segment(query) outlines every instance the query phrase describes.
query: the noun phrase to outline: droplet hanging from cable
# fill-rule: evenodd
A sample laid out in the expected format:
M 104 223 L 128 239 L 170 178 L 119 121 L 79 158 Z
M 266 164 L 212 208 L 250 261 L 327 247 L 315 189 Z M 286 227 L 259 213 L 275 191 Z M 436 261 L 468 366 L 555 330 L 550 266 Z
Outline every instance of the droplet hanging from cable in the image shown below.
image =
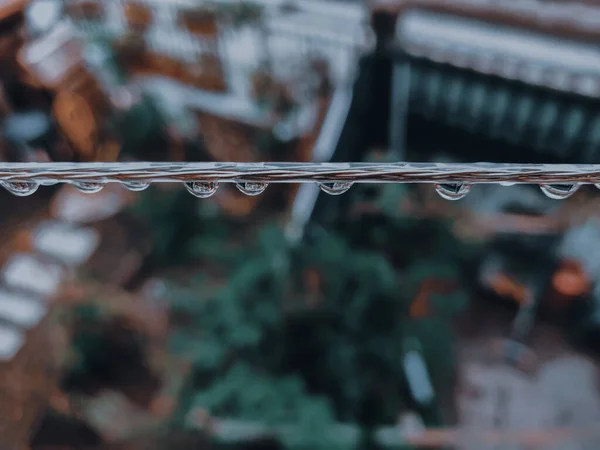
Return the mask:
M 199 198 L 207 198 L 215 194 L 218 189 L 218 182 L 209 181 L 211 182 L 191 182 L 185 183 L 186 189 L 193 195 Z
M 105 184 L 95 182 L 77 181 L 70 183 L 80 191 L 84 193 L 92 194 L 101 191 Z
M 541 184 L 540 187 L 541 191 L 548 197 L 555 200 L 560 200 L 568 198 L 572 195 L 579 189 L 580 185 L 576 184 Z
M 345 193 L 351 188 L 353 183 L 349 182 L 330 182 L 326 183 L 318 183 L 319 188 L 324 192 L 330 195 L 340 195 Z
M 241 182 L 236 184 L 237 189 L 246 195 L 251 196 L 255 196 L 259 195 L 265 191 L 268 186 L 268 183 L 258 182 Z
M 34 182 L 22 182 L 10 181 L 12 182 L 4 181 L 0 181 L 0 185 L 12 194 L 18 196 L 22 197 L 31 195 L 35 193 L 39 188 L 39 184 Z
M 127 182 L 122 182 L 122 185 L 127 189 L 134 192 L 139 192 L 143 191 L 149 187 L 150 183 L 149 182 L 141 181 L 129 181 Z
M 443 198 L 447 200 L 454 201 L 459 200 L 463 198 L 470 192 L 471 188 L 471 184 L 457 183 L 453 183 L 451 184 L 436 184 L 435 187 L 437 193 Z

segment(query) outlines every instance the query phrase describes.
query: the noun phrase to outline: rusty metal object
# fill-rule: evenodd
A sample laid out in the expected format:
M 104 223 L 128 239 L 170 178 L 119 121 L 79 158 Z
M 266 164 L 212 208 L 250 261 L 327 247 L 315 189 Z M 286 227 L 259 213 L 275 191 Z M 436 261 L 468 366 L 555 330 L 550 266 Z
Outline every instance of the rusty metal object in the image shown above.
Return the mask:
M 206 8 L 199 8 L 181 11 L 178 15 L 179 23 L 191 33 L 200 36 L 217 38 L 218 30 L 217 12 L 210 9 L 205 7 Z
M 114 46 L 116 56 L 119 62 L 123 67 L 127 67 L 133 73 L 142 71 L 147 64 L 147 60 L 149 56 L 146 41 L 140 34 L 133 31 L 130 31 L 116 39 Z
M 256 161 L 258 158 L 258 153 L 253 144 L 255 129 L 251 126 L 224 118 L 200 112 L 197 116 L 203 133 L 203 137 L 206 143 L 206 149 L 216 161 L 230 161 L 234 160 L 245 161 Z
M 93 110 L 91 106 L 80 94 L 70 91 L 62 91 L 57 94 L 54 101 L 53 108 L 54 115 L 59 125 L 72 142 L 80 151 L 80 153 L 84 160 L 89 160 L 93 159 L 96 148 L 95 142 L 99 127 Z
M 220 59 L 216 54 L 206 53 L 199 56 L 198 61 L 190 65 L 184 65 L 181 80 L 200 89 L 216 92 L 224 92 L 227 90 L 226 77 L 222 63 Z
M 138 2 L 127 2 L 124 6 L 124 11 L 125 17 L 130 28 L 139 32 L 144 32 L 151 24 L 153 20 L 153 12 L 148 6 Z
M 53 105 L 53 111 L 58 123 L 70 144 L 76 148 L 80 159 L 86 161 L 93 161 L 103 157 L 103 148 L 99 139 L 101 125 L 111 109 L 110 101 L 104 93 L 97 79 L 85 66 L 83 58 L 83 42 L 76 37 L 68 26 L 59 25 L 48 34 L 24 46 L 19 53 L 18 62 L 30 80 L 38 86 L 55 94 Z

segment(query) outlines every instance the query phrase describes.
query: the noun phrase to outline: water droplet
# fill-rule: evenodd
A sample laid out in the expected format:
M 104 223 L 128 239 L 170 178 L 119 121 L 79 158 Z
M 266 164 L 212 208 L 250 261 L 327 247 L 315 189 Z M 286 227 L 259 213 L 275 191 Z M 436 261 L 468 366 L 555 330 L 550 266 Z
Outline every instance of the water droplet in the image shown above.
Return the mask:
M 513 186 L 517 183 L 513 182 L 510 182 L 510 181 L 508 182 L 501 182 L 499 183 L 501 186 L 508 187 Z
M 596 188 L 600 189 L 600 183 L 598 183 L 594 185 Z
M 104 184 L 95 182 L 75 181 L 77 182 L 72 182 L 72 185 L 82 192 L 92 194 L 101 191 L 104 186 Z
M 127 189 L 134 192 L 138 192 L 142 191 L 146 189 L 150 186 L 150 182 L 140 181 L 128 181 L 126 182 L 122 182 L 122 185 Z
M 42 181 L 41 180 L 40 185 L 45 186 L 53 186 L 59 183 L 55 180 L 45 180 L 47 181 Z
M 332 195 L 339 195 L 343 194 L 349 190 L 352 186 L 352 182 L 333 182 L 329 183 L 318 183 L 321 190 L 326 193 Z
M 438 194 L 444 199 L 453 201 L 462 199 L 470 192 L 471 188 L 471 184 L 454 183 L 456 184 L 436 184 L 435 188 Z
M 579 189 L 580 185 L 576 184 L 554 184 L 550 185 L 540 185 L 541 191 L 548 197 L 552 199 L 559 200 L 565 199 L 569 197 L 575 193 Z
M 185 184 L 186 189 L 193 195 L 199 198 L 207 198 L 215 194 L 218 188 L 218 182 L 190 182 Z
M 28 196 L 33 194 L 37 191 L 39 187 L 39 183 L 29 182 L 16 182 L 0 181 L 0 185 L 8 191 L 14 195 L 23 197 Z
M 242 183 L 236 183 L 236 187 L 243 193 L 250 196 L 255 196 L 259 195 L 264 192 L 268 185 L 267 183 L 259 182 L 244 182 Z

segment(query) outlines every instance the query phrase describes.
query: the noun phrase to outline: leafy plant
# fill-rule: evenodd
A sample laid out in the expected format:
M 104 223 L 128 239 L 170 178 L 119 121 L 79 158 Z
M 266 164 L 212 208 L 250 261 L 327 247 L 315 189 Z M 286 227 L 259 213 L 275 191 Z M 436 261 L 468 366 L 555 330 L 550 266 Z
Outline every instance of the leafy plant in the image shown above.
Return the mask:
M 358 424 L 366 432 L 382 424 L 395 422 L 399 410 L 411 402 L 401 381 L 404 377 L 403 354 L 407 337 L 421 340 L 427 362 L 441 376 L 452 370 L 452 329 L 444 325 L 455 311 L 451 308 L 439 308 L 436 317 L 410 323 L 407 312 L 418 284 L 434 272 L 442 276 L 457 277 L 450 264 L 413 266 L 402 280 L 384 254 L 355 248 L 339 236 L 327 234 L 313 242 L 297 247 L 290 246 L 278 228 L 263 228 L 254 244 L 232 270 L 228 285 L 212 297 L 204 299 L 188 312 L 193 318 L 189 329 L 176 337 L 181 351 L 193 340 L 192 348 L 184 351 L 194 362 L 193 381 L 182 395 L 216 415 L 278 423 L 300 423 L 305 410 L 326 399 L 331 411 L 326 423 L 332 424 L 336 421 Z M 288 416 L 281 405 L 288 400 L 288 386 L 305 385 L 303 390 L 295 390 L 296 401 L 303 405 L 291 409 L 296 415 Z M 308 273 L 315 274 L 317 290 L 303 277 Z M 447 298 L 459 308 L 465 297 L 455 293 L 455 299 Z M 201 292 L 202 286 L 196 286 L 192 291 Z
M 188 262 L 202 257 L 207 244 L 212 244 L 213 248 L 223 246 L 230 233 L 227 221 L 219 212 L 217 205 L 210 201 L 197 199 L 184 189 L 162 190 L 153 185 L 143 193 L 131 210 L 132 214 L 141 219 L 147 226 L 153 238 L 154 245 L 151 257 L 153 263 L 164 266 Z M 227 254 L 222 252 L 215 252 L 206 256 L 215 257 L 219 254 Z
M 187 316 L 171 340 L 173 350 L 191 361 L 194 369 L 181 394 L 173 423 L 183 427 L 190 410 L 203 408 L 216 418 L 258 422 L 289 431 L 289 424 L 296 424 L 296 432 L 317 416 L 323 425 L 320 431 L 302 433 L 314 439 L 310 443 L 297 438 L 299 433 L 280 432 L 278 439 L 288 448 L 336 448 L 329 438 L 331 430 L 340 424 L 354 424 L 362 437 L 360 448 L 372 448 L 375 430 L 382 425 L 395 423 L 398 413 L 405 408 L 420 410 L 427 425 L 442 425 L 438 399 L 427 405 L 420 405 L 408 381 L 404 360 L 409 342 L 416 342 L 437 393 L 454 371 L 454 355 L 452 317 L 466 306 L 467 298 L 461 287 L 458 262 L 465 251 L 453 237 L 447 223 L 413 218 L 400 207 L 409 194 L 403 186 L 391 185 L 356 187 L 344 213 L 349 213 L 357 203 L 363 202 L 374 207 L 368 215 L 360 212 L 349 221 L 343 214 L 334 227 L 297 245 L 291 244 L 277 226 L 263 226 L 248 246 L 231 246 L 229 231 L 211 227 L 212 233 L 197 234 L 191 241 L 194 254 L 215 262 L 228 272 L 227 284 L 216 291 L 206 289 L 208 279 L 199 277 L 191 287 L 171 291 L 177 315 Z

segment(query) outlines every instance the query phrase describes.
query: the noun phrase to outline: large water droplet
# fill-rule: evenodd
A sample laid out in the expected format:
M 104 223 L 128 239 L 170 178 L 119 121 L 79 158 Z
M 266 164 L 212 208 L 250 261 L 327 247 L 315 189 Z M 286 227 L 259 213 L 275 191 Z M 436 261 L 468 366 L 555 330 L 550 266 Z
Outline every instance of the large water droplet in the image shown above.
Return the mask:
M 91 182 L 81 181 L 72 182 L 72 185 L 82 192 L 92 194 L 101 191 L 104 185 L 103 183 Z
M 541 191 L 548 197 L 552 199 L 559 200 L 565 199 L 569 197 L 575 193 L 579 189 L 580 185 L 576 184 L 557 184 L 547 185 L 545 184 L 540 186 Z
M 245 182 L 241 183 L 236 183 L 236 186 L 240 192 L 250 196 L 256 196 L 264 192 L 268 185 L 267 183 L 259 182 Z
M 327 183 L 318 183 L 321 190 L 326 193 L 332 195 L 339 195 L 343 194 L 349 190 L 352 186 L 352 182 L 331 182 Z
M 34 182 L 16 182 L 0 181 L 0 185 L 8 191 L 14 195 L 23 197 L 31 195 L 35 193 L 39 188 L 39 184 Z
M 218 182 L 190 182 L 185 184 L 186 189 L 193 195 L 199 198 L 207 198 L 215 194 L 218 188 Z
M 453 184 L 436 184 L 435 188 L 438 194 L 444 199 L 453 201 L 462 199 L 470 192 L 471 188 L 470 184 L 455 183 Z
M 122 182 L 122 185 L 127 189 L 134 192 L 138 192 L 142 191 L 146 189 L 150 186 L 150 183 L 145 181 L 128 181 L 126 182 Z

